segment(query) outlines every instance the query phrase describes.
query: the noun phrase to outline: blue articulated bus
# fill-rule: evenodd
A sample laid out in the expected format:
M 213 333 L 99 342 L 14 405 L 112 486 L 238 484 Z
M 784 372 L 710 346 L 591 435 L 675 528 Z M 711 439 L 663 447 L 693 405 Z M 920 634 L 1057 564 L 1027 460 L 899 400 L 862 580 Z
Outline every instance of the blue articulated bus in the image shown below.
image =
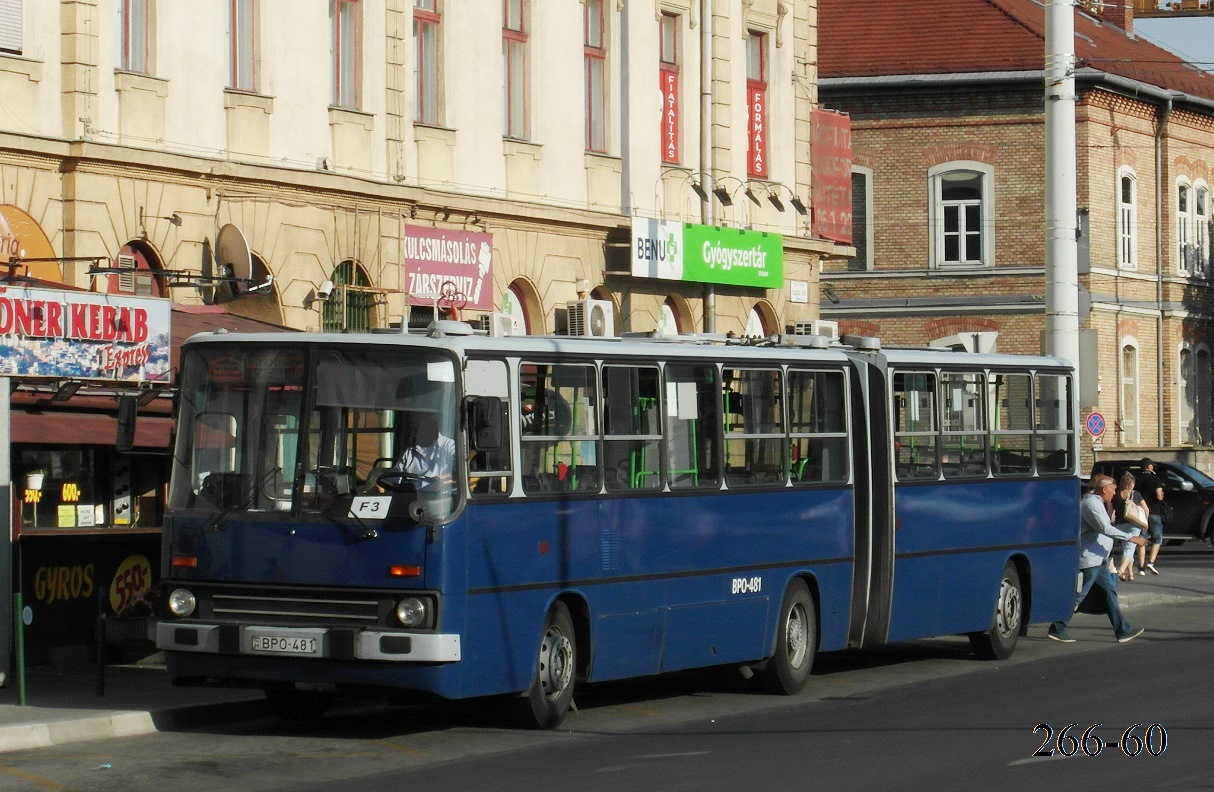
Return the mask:
M 499 696 L 525 726 L 548 728 L 563 720 L 578 684 L 727 664 L 750 669 L 765 690 L 791 695 L 806 683 L 816 652 L 964 633 L 982 658 L 1007 658 L 1029 623 L 1065 618 L 1073 606 L 1079 494 L 1073 371 L 1055 358 L 882 348 L 874 339 L 774 336 L 766 339 L 491 337 L 446 320 L 422 334 L 206 334 L 189 339 L 182 351 L 174 465 L 163 549 L 165 603 L 155 634 L 174 682 L 257 686 L 284 717 L 316 716 L 337 693 L 374 691 L 458 698 Z M 433 447 L 436 424 L 448 469 L 407 472 L 408 448 Z

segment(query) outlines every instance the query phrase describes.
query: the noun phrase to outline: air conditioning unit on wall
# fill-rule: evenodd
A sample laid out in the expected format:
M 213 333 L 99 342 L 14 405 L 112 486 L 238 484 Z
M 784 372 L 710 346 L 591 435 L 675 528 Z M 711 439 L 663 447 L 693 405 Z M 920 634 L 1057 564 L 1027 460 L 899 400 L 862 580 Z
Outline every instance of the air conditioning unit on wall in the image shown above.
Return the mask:
M 513 317 L 509 314 L 495 311 L 489 315 L 487 329 L 490 335 L 494 337 L 502 337 L 514 335 L 514 322 Z
M 569 336 L 611 337 L 615 336 L 613 304 L 609 301 L 590 298 L 567 302 Z

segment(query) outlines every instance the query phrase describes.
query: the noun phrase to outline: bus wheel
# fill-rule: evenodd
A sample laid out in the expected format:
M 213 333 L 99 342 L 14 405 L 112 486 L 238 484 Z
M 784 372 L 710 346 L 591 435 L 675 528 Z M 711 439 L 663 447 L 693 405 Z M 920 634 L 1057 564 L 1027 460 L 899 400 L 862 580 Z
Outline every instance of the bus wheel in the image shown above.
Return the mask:
M 331 692 L 290 689 L 292 688 L 269 688 L 264 691 L 267 702 L 274 713 L 284 720 L 301 722 L 315 720 L 323 716 L 333 703 L 334 696 Z
M 817 637 L 816 611 L 804 581 L 796 579 L 791 584 L 785 595 L 779 615 L 775 653 L 757 676 L 761 688 L 770 693 L 785 695 L 795 694 L 803 688 L 810 673 L 816 649 Z
M 521 727 L 534 729 L 550 729 L 559 725 L 572 705 L 577 658 L 575 633 L 569 611 L 563 603 L 557 601 L 548 614 L 539 646 L 539 651 L 531 687 L 524 695 L 512 701 L 513 716 Z
M 1011 657 L 1019 636 L 1023 614 L 1023 601 L 1020 577 L 1014 565 L 1009 562 L 1003 571 L 995 610 L 993 626 L 987 632 L 969 634 L 972 649 L 978 658 L 986 660 L 1002 660 Z

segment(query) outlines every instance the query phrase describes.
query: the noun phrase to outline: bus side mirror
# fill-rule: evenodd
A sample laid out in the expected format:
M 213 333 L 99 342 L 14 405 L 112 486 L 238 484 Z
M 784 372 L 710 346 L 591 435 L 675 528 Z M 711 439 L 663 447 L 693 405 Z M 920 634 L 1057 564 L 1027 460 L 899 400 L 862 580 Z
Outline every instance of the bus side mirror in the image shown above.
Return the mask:
M 479 396 L 469 398 L 468 404 L 469 437 L 472 449 L 480 451 L 497 451 L 503 446 L 502 403 L 499 397 Z

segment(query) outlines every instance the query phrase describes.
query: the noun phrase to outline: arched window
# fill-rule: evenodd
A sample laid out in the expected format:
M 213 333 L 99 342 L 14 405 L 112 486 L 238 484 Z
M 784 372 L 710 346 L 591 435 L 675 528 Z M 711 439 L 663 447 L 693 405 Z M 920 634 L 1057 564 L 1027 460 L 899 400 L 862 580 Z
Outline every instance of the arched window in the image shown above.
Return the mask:
M 933 231 L 932 240 L 932 262 L 935 267 L 970 266 L 993 266 L 993 167 L 977 162 L 958 162 L 936 166 L 929 171 Z
M 335 288 L 322 308 L 322 332 L 342 332 L 346 331 L 363 332 L 369 331 L 372 326 L 372 295 L 369 291 L 359 289 L 370 285 L 367 276 L 355 262 L 348 260 L 337 265 L 330 278 Z
M 1194 232 L 1193 236 L 1194 255 L 1193 274 L 1202 277 L 1208 277 L 1212 274 L 1210 267 L 1210 229 L 1209 186 L 1199 183 L 1195 189 Z
M 1195 357 L 1191 349 L 1186 345 L 1180 349 L 1177 371 L 1177 390 L 1179 405 L 1178 415 L 1179 421 L 1179 442 L 1186 444 L 1195 444 L 1197 436 L 1197 429 L 1195 420 L 1196 406 Z
M 1136 210 L 1137 192 L 1136 177 L 1132 170 L 1122 167 L 1118 175 L 1117 230 L 1118 247 L 1117 260 L 1119 267 L 1125 269 L 1137 269 L 1137 217 Z
M 657 333 L 664 335 L 678 335 L 680 331 L 677 316 L 673 302 L 669 297 L 663 303 L 660 310 L 658 320 Z
M 1177 272 L 1181 274 L 1192 274 L 1194 266 L 1195 252 L 1193 245 L 1194 205 L 1191 184 L 1181 182 L 1177 186 L 1176 220 L 1177 262 Z
M 1123 443 L 1134 444 L 1139 442 L 1139 370 L 1138 349 L 1136 341 L 1130 337 L 1122 340 L 1120 368 L 1120 422 Z

